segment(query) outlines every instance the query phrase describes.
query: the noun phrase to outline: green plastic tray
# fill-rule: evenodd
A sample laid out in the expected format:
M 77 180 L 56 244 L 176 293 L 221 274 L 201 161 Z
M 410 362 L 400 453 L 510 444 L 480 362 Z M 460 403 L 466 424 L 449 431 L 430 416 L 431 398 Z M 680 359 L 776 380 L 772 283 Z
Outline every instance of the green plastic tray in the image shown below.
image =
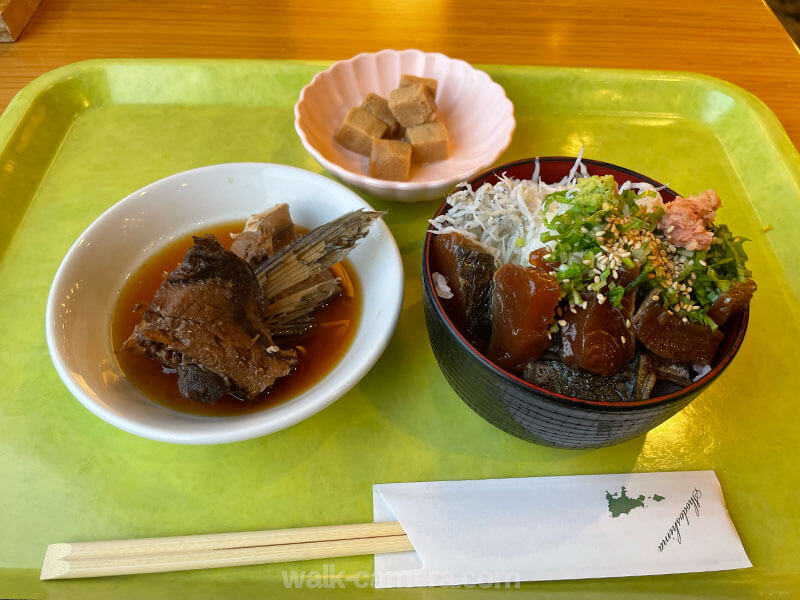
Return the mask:
M 754 97 L 732 85 L 706 76 L 656 72 L 489 66 L 484 69 L 505 88 L 516 109 L 518 128 L 503 161 L 538 155 L 574 155 L 585 145 L 586 156 L 628 166 L 687 194 L 714 187 L 724 199 L 720 219 L 752 241 L 747 247 L 759 289 L 753 302 L 750 329 L 739 354 L 726 373 L 686 409 L 645 436 L 615 447 L 590 451 L 557 450 L 525 443 L 488 425 L 457 398 L 439 372 L 428 345 L 421 303 L 420 254 L 426 223 L 439 201 L 408 205 L 365 199 L 384 210 L 402 252 L 407 276 L 404 305 L 397 331 L 385 354 L 358 386 L 325 411 L 290 429 L 257 440 L 221 446 L 177 446 L 140 439 L 102 422 L 71 397 L 50 363 L 44 336 L 45 301 L 53 275 L 70 244 L 102 211 L 137 188 L 172 173 L 208 164 L 238 161 L 279 162 L 321 172 L 293 131 L 293 105 L 301 89 L 325 62 L 150 60 L 101 60 L 67 66 L 40 77 L 19 93 L 0 119 L 0 390 L 0 597 L 71 598 L 89 599 L 139 595 L 154 598 L 274 597 L 285 590 L 284 577 L 306 571 L 306 593 L 324 583 L 351 597 L 452 598 L 498 592 L 479 589 L 419 589 L 382 591 L 363 586 L 372 570 L 372 557 L 91 580 L 38 582 L 38 572 L 47 543 L 334 524 L 372 520 L 372 484 L 382 482 L 672 470 L 715 469 L 735 523 L 755 568 L 741 571 L 605 580 L 528 583 L 507 592 L 596 599 L 645 592 L 653 596 L 757 596 L 768 592 L 800 595 L 800 517 L 798 510 L 800 431 L 799 375 L 795 345 L 800 337 L 800 247 L 794 231 L 799 225 L 800 158 L 772 113 Z M 314 579 L 312 573 L 326 571 L 342 578 Z

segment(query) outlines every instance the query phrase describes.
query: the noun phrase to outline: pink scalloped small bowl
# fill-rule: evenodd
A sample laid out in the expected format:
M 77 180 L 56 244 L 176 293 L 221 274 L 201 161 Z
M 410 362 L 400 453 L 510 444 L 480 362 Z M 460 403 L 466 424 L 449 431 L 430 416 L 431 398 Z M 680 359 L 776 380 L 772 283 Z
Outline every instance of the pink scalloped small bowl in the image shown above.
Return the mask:
M 502 88 L 485 73 L 460 60 L 450 58 L 440 53 L 427 53 L 417 50 L 383 50 L 376 53 L 362 53 L 348 60 L 335 63 L 328 69 L 317 74 L 303 90 L 295 107 L 295 128 L 305 148 L 323 167 L 348 184 L 384 199 L 408 202 L 428 200 L 442 196 L 450 191 L 452 187 L 495 163 L 509 145 L 515 128 L 513 105 Z M 334 141 L 334 135 L 351 107 L 360 105 L 366 95 L 371 92 L 386 97 L 398 85 L 401 73 L 433 78 L 438 81 L 437 102 L 437 119 L 444 123 L 450 136 L 449 156 L 446 160 L 420 165 L 412 165 L 410 181 L 402 182 L 377 179 L 368 176 L 368 158 L 347 150 Z

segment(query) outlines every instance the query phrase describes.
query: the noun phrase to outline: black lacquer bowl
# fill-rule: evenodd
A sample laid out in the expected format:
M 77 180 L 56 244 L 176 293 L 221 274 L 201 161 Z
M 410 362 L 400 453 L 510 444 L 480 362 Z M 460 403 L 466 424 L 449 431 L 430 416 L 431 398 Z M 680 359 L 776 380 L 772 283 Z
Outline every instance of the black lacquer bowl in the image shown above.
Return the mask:
M 591 401 L 561 395 L 528 383 L 494 364 L 477 350 L 458 330 L 448 315 L 442 300 L 437 297 L 431 276 L 430 249 L 432 233 L 428 232 L 424 241 L 422 267 L 424 311 L 432 349 L 443 374 L 462 400 L 487 421 L 506 432 L 531 442 L 561 448 L 593 448 L 617 444 L 647 432 L 685 407 L 728 366 L 740 347 L 747 327 L 749 311 L 744 311 L 730 318 L 723 328 L 725 334 L 709 373 L 694 383 L 673 393 L 636 402 L 613 402 Z M 485 182 L 496 183 L 500 174 L 519 179 L 531 179 L 535 166 L 535 159 L 526 159 L 499 166 L 476 176 L 468 182 L 475 190 Z M 651 179 L 627 169 L 603 162 L 583 159 L 590 175 L 613 175 L 619 185 L 627 180 L 661 185 Z M 576 158 L 562 157 L 544 157 L 539 159 L 541 178 L 548 183 L 557 181 L 567 175 Z M 673 200 L 677 194 L 665 188 L 661 193 L 665 201 Z M 450 207 L 445 203 L 440 207 L 435 216 L 445 213 Z

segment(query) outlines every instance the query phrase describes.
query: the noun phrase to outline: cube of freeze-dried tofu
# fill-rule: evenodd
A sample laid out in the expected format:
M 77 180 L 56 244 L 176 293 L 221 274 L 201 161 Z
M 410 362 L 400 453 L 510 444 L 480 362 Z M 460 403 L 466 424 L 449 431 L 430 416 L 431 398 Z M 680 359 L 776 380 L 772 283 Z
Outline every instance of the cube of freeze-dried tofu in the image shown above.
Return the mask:
M 434 116 L 436 109 L 436 104 L 432 95 L 427 87 L 419 83 L 397 88 L 390 93 L 389 100 L 389 107 L 400 125 L 407 128 L 422 124 L 430 120 Z
M 385 98 L 373 93 L 369 93 L 362 103 L 361 108 L 377 118 L 387 125 L 387 130 L 384 136 L 392 138 L 397 137 L 398 132 L 400 127 L 389 107 L 388 102 Z
M 420 163 L 432 162 L 447 158 L 448 152 L 449 136 L 445 127 L 440 121 L 435 121 L 408 128 L 405 132 L 405 137 L 411 145 L 413 162 Z
M 335 140 L 345 148 L 366 156 L 370 155 L 373 139 L 382 137 L 387 129 L 386 124 L 368 112 L 359 107 L 355 107 L 350 109 L 344 121 L 335 135 Z
M 386 139 L 377 139 L 373 141 L 369 167 L 369 175 L 376 178 L 400 181 L 406 181 L 409 177 L 412 151 L 409 143 L 403 141 Z
M 402 74 L 400 80 L 399 87 L 402 87 L 415 84 L 423 84 L 428 88 L 434 98 L 436 97 L 438 83 L 436 79 L 430 78 L 420 77 L 408 74 Z

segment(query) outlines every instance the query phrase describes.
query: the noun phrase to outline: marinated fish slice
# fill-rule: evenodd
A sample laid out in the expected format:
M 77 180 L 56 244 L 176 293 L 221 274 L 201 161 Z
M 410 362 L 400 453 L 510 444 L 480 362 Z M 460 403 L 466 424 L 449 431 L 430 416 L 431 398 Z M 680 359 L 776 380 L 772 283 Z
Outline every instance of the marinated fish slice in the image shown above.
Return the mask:
M 547 271 L 552 272 L 561 264 L 557 262 L 545 260 L 545 257 L 551 254 L 550 248 L 545 246 L 545 247 L 529 252 L 528 260 L 531 266 Z
M 636 305 L 637 290 L 633 289 L 625 294 L 622 299 L 620 305 L 620 309 L 622 313 L 626 318 L 626 323 L 633 315 L 635 311 Z M 627 286 L 637 278 L 640 272 L 640 268 L 637 264 L 633 268 L 623 265 L 617 269 L 618 276 L 617 283 L 622 286 Z M 605 287 L 604 293 L 608 293 L 605 291 L 609 288 Z
M 627 325 L 627 319 L 622 310 L 613 307 L 610 301 L 599 302 L 596 294 L 584 294 L 586 308 L 577 307 L 575 312 L 566 311 L 561 320 L 562 356 L 565 363 L 572 367 L 584 369 L 600 375 L 611 375 L 633 359 L 635 351 L 635 341 L 633 333 Z
M 519 372 L 529 361 L 539 359 L 551 345 L 550 325 L 553 321 L 561 295 L 560 287 L 552 274 L 537 268 L 527 268 L 516 265 L 506 264 L 496 271 L 493 278 L 494 284 L 491 309 L 492 321 L 492 331 L 488 354 L 491 360 L 505 369 Z
M 744 281 L 734 283 L 729 290 L 720 295 L 708 311 L 708 316 L 719 326 L 723 325 L 731 315 L 742 310 L 748 306 L 757 288 L 756 284 L 751 278 Z
M 617 372 L 609 376 L 602 376 L 580 369 L 574 369 L 559 361 L 538 360 L 529 362 L 523 372 L 523 378 L 530 383 L 557 393 L 586 400 L 609 402 L 624 402 L 634 400 L 637 381 L 638 357 L 625 365 Z
M 455 257 L 458 268 L 459 281 L 466 312 L 467 326 L 472 333 L 480 340 L 489 340 L 491 333 L 491 302 L 492 280 L 495 270 L 493 257 L 481 249 L 464 245 L 455 247 Z
M 648 350 L 661 357 L 693 364 L 710 364 L 724 335 L 720 330 L 712 330 L 707 326 L 690 322 L 683 322 L 681 317 L 668 311 L 661 304 L 657 295 L 651 294 L 642 302 L 631 320 L 636 337 Z
M 366 211 L 362 209 L 348 213 L 313 230 L 268 258 L 254 269 L 256 275 L 264 290 L 266 299 L 270 301 L 283 292 L 306 280 L 343 259 L 361 238 L 365 237 L 374 222 L 385 213 L 381 211 Z
M 473 342 L 482 347 L 488 343 L 491 335 L 491 312 L 492 278 L 495 272 L 494 258 L 478 244 L 457 233 L 435 235 L 432 240 L 432 253 L 436 267 L 446 279 L 453 296 L 447 304 L 454 309 L 451 315 L 466 328 Z

